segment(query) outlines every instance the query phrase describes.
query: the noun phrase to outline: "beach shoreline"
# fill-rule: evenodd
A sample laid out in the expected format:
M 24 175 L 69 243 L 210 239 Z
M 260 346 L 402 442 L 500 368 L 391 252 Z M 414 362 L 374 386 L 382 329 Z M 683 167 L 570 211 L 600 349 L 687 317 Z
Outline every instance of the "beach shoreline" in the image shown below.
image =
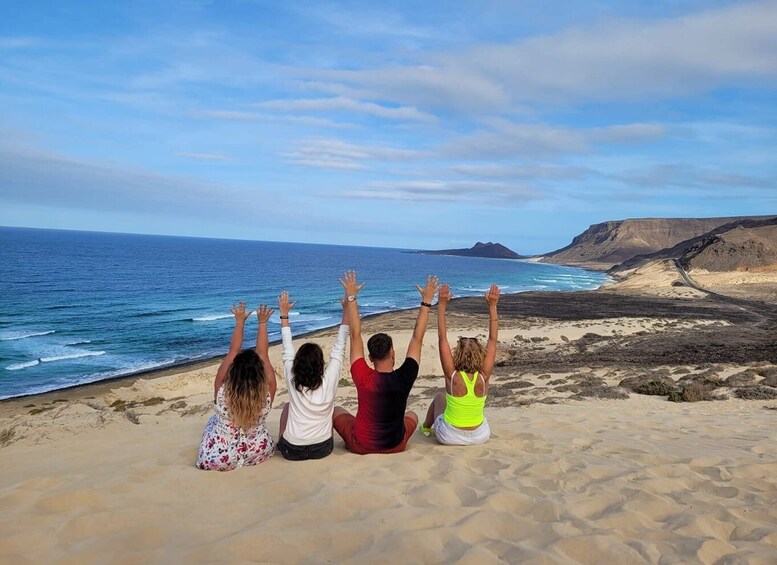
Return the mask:
M 0 558 L 12 562 L 95 562 L 111 556 L 128 561 L 317 561 L 362 562 L 369 561 L 579 563 L 727 562 L 770 563 L 777 540 L 777 497 L 772 478 L 777 472 L 777 448 L 772 438 L 777 401 L 777 307 L 678 288 L 661 268 L 595 291 L 518 293 L 501 297 L 498 355 L 485 410 L 493 435 L 482 447 L 450 448 L 415 433 L 406 452 L 392 456 L 350 454 L 336 435 L 334 452 L 326 460 L 291 463 L 277 455 L 261 465 L 224 473 L 199 471 L 193 466 L 204 424 L 213 412 L 213 380 L 220 359 L 0 402 L 0 447 L 5 463 L 0 491 Z M 434 395 L 442 389 L 433 311 L 423 347 L 419 375 L 407 402 L 422 418 Z M 453 300 L 448 309 L 449 336 L 486 337 L 489 313 L 482 297 Z M 385 331 L 393 337 L 398 360 L 409 342 L 418 308 L 364 317 L 363 334 Z M 289 401 L 281 370 L 280 346 L 274 344 L 269 354 L 280 383 L 267 426 L 276 438 L 282 403 Z M 685 389 L 706 391 L 707 401 L 679 402 L 635 392 L 660 382 L 684 395 Z M 337 403 L 352 411 L 358 404 L 346 363 L 341 373 Z M 337 332 L 333 327 L 293 336 L 296 344 L 313 340 L 328 353 Z

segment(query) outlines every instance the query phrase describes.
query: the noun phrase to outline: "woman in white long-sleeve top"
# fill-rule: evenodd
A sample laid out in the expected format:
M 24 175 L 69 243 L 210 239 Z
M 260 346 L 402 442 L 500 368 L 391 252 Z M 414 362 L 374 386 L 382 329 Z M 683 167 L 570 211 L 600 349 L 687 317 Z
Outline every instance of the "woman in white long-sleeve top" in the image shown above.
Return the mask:
M 288 404 L 284 406 L 280 421 L 279 438 L 277 449 L 286 459 L 297 461 L 311 459 L 320 459 L 329 455 L 333 449 L 333 435 L 332 416 L 349 330 L 344 312 L 335 343 L 331 349 L 329 364 L 325 366 L 322 348 L 315 343 L 304 343 L 295 354 L 288 314 L 297 302 L 290 303 L 288 291 L 283 291 L 278 300 L 282 330 L 282 354 L 284 373 L 290 400 Z

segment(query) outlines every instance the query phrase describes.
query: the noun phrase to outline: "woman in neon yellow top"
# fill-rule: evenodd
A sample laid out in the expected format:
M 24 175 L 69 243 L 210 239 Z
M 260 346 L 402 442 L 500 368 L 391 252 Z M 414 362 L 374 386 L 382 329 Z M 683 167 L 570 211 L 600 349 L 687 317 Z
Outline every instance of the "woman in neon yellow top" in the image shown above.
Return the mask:
M 433 430 L 439 442 L 448 445 L 470 445 L 484 443 L 490 436 L 490 429 L 483 412 L 487 396 L 489 380 L 494 366 L 497 346 L 498 330 L 497 304 L 500 296 L 500 288 L 492 284 L 485 296 L 489 311 L 489 337 L 485 347 L 475 338 L 461 338 L 452 352 L 447 338 L 446 315 L 447 304 L 452 297 L 448 285 L 443 283 L 438 290 L 438 337 L 440 358 L 445 379 L 445 392 L 439 392 L 431 403 L 421 430 L 427 437 Z

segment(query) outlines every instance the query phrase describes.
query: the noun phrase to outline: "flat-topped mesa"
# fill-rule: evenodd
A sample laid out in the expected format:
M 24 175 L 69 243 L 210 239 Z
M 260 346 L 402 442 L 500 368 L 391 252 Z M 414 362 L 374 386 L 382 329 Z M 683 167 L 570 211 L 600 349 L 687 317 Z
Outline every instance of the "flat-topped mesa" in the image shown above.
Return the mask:
M 486 242 L 478 242 L 470 248 L 439 250 L 425 250 L 415 251 L 414 253 L 437 255 L 447 255 L 488 258 L 518 259 L 525 258 L 525 256 L 520 255 L 500 243 Z
M 673 248 L 684 242 L 707 234 L 722 226 L 746 220 L 760 222 L 775 216 L 753 216 L 755 217 L 629 219 L 617 221 L 610 221 L 592 225 L 585 231 L 574 238 L 570 245 L 545 255 L 540 260 L 544 262 L 573 265 L 602 270 L 607 270 L 639 256 L 647 256 L 654 253 Z M 680 252 L 671 258 L 679 258 Z

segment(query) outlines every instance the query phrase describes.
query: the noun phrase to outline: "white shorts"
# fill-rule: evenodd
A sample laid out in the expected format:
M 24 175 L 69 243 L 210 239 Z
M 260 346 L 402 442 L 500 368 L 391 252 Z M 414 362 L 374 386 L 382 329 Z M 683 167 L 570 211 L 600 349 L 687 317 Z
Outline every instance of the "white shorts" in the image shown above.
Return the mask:
M 490 428 L 485 418 L 480 426 L 472 430 L 466 430 L 457 428 L 447 423 L 444 419 L 444 414 L 440 414 L 433 424 L 433 428 L 438 442 L 445 445 L 475 445 L 484 443 L 490 438 Z

